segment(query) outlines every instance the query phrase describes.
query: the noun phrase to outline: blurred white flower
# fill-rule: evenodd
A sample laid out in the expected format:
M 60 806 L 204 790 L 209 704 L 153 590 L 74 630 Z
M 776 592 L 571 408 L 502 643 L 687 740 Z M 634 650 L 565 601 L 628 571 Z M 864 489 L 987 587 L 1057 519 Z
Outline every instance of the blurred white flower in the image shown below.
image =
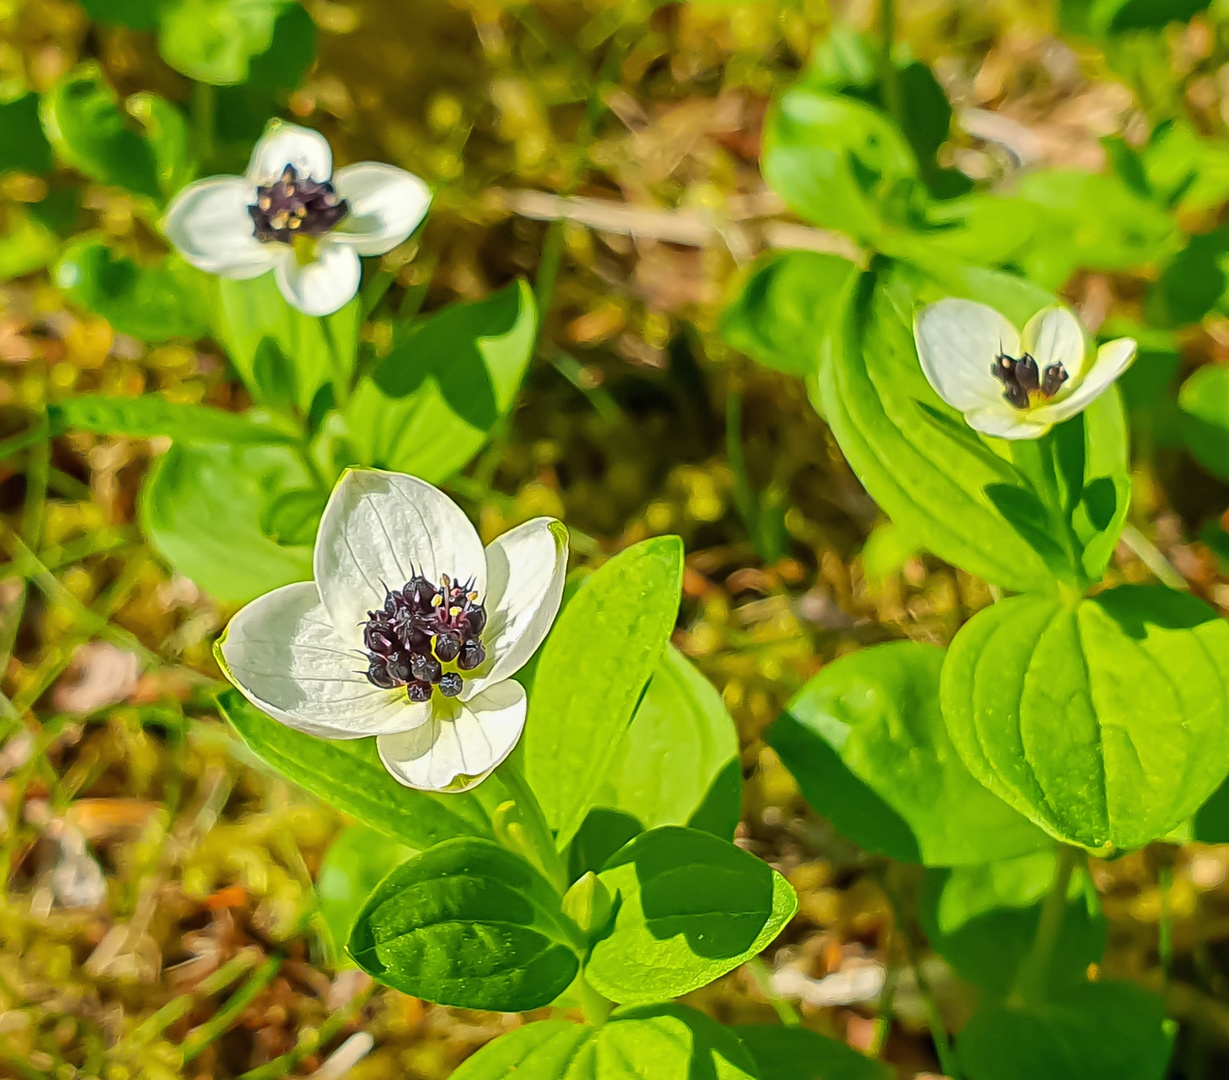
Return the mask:
M 1043 310 L 1030 319 L 1022 333 L 994 308 L 971 301 L 949 297 L 921 308 L 915 319 L 915 340 L 923 371 L 934 389 L 946 402 L 962 412 L 967 423 L 979 432 L 1010 439 L 1039 438 L 1055 424 L 1078 414 L 1110 386 L 1134 360 L 1138 343 L 1128 337 L 1108 342 L 1093 353 L 1080 322 L 1068 308 L 1055 306 Z
M 274 121 L 256 145 L 245 176 L 216 176 L 186 186 L 170 203 L 163 222 L 164 233 L 191 265 L 210 273 L 237 279 L 252 278 L 273 270 L 285 300 L 308 315 L 323 316 L 337 310 L 355 294 L 360 280 L 360 255 L 381 255 L 405 240 L 425 216 L 432 197 L 425 183 L 413 174 L 384 163 L 361 162 L 333 172 L 331 149 L 321 134 L 307 128 Z
M 283 586 L 243 607 L 233 618 L 215 649 L 226 675 L 254 705 L 291 728 L 326 738 L 345 739 L 374 736 L 384 766 L 405 786 L 432 791 L 465 791 L 479 783 L 512 751 L 522 732 L 527 708 L 525 691 L 510 677 L 527 662 L 547 634 L 561 602 L 568 547 L 567 529 L 556 519 L 537 518 L 504 533 L 485 549 L 464 513 L 441 491 L 414 476 L 355 468 L 342 476 L 325 509 L 314 549 L 314 581 Z

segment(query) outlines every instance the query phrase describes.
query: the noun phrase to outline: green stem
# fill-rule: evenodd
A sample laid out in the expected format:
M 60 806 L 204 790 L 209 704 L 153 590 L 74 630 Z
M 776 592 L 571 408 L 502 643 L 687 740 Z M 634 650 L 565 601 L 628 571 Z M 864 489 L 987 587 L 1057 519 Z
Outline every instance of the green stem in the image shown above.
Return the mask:
M 1170 588 L 1182 591 L 1189 591 L 1189 584 L 1147 537 L 1137 528 L 1128 522 L 1123 526 L 1120 538 L 1126 546 L 1147 568 L 1157 579 Z
M 911 912 L 906 911 L 897 892 L 888 876 L 892 871 L 890 867 L 878 877 L 892 910 L 895 923 L 905 947 L 906 955 L 927 1015 L 927 1023 L 942 1072 L 948 1077 L 957 1078 L 961 1075 L 954 1047 L 951 1042 L 937 999 L 929 982 L 921 968 L 919 947 L 915 936 Z
M 879 17 L 881 41 L 880 70 L 885 111 L 903 128 L 903 109 L 898 74 L 893 58 L 896 24 L 896 0 L 880 0 Z
M 292 1071 L 302 1060 L 330 1042 L 342 1028 L 351 1023 L 373 994 L 375 988 L 374 984 L 354 998 L 341 1010 L 330 1015 L 321 1025 L 314 1036 L 302 1040 L 295 1048 L 264 1064 L 241 1074 L 236 1080 L 274 1080 Z
M 509 758 L 497 768 L 496 774 L 512 796 L 527 840 L 536 856 L 539 868 L 558 890 L 562 894 L 568 889 L 567 872 L 540 804 L 516 764 Z
M 1082 857 L 1080 849 L 1066 845 L 1058 845 L 1055 873 L 1051 889 L 1043 903 L 1037 930 L 1031 949 L 1020 970 L 1012 996 L 1019 1002 L 1031 1004 L 1044 1001 L 1053 957 L 1061 932 L 1072 874 Z
M 583 1015 L 587 1023 L 593 1026 L 600 1026 L 606 1022 L 613 1008 L 613 1003 L 600 994 L 590 985 L 582 972 L 577 981 L 577 987 Z
M 331 316 L 322 316 L 318 321 L 329 353 L 332 377 L 331 382 L 334 392 L 334 406 L 342 410 L 350 397 L 350 382 L 353 372 L 347 368 L 343 369 L 336 335 L 330 321 Z
M 284 958 L 275 955 L 269 958 L 211 1019 L 191 1030 L 180 1045 L 184 1063 L 189 1062 L 201 1053 L 232 1026 L 250 1003 L 276 977 Z
M 784 1026 L 801 1026 L 801 1018 L 793 1005 L 778 992 L 773 984 L 771 974 L 761 957 L 755 956 L 744 964 L 752 976 L 761 995 L 772 1005 Z
M 216 90 L 212 84 L 197 81 L 193 86 L 190 109 L 191 113 L 194 147 L 198 161 L 202 166 L 206 166 L 214 155 L 214 140 L 216 101 Z
M 886 968 L 883 988 L 880 994 L 874 1025 L 872 1042 L 867 1052 L 868 1056 L 878 1060 L 883 1056 L 892 1027 L 895 992 L 899 983 L 898 949 L 890 947 L 886 960 Z
M 561 267 L 564 248 L 564 233 L 565 223 L 561 218 L 550 222 L 542 249 L 542 253 L 534 285 L 534 292 L 538 315 L 538 322 L 535 343 L 535 355 L 542 340 L 547 313 L 550 309 L 559 272 Z
M 1173 866 L 1167 862 L 1158 868 L 1158 887 L 1160 906 L 1160 913 L 1158 931 L 1158 951 L 1164 990 L 1168 992 L 1173 955 L 1173 918 L 1171 902 L 1171 892 L 1173 880 Z

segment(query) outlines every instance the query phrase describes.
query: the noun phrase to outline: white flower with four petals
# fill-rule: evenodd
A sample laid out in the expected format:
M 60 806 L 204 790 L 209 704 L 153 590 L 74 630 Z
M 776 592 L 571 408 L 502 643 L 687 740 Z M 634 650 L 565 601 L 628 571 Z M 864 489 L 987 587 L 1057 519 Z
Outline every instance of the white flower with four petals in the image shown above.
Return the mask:
M 465 791 L 479 783 L 511 753 L 523 730 L 527 708 L 525 690 L 510 677 L 527 662 L 544 639 L 560 607 L 568 552 L 567 528 L 553 518 L 536 518 L 503 534 L 484 550 L 476 531 L 457 505 L 432 485 L 409 475 L 354 468 L 342 477 L 324 510 L 314 550 L 314 581 L 286 585 L 248 604 L 235 615 L 214 650 L 227 676 L 255 706 L 293 729 L 329 739 L 375 737 L 383 764 L 403 785 L 427 791 Z
M 337 310 L 356 294 L 361 274 L 360 256 L 384 254 L 406 239 L 424 218 L 432 196 L 421 178 L 386 163 L 362 162 L 333 171 L 332 152 L 325 138 L 311 129 L 275 121 L 255 146 L 246 176 L 218 176 L 191 184 L 177 194 L 167 209 L 162 229 L 187 262 L 201 270 L 227 278 L 249 279 L 274 270 L 280 291 L 289 303 L 307 315 L 322 316 Z
M 942 399 L 963 413 L 967 423 L 979 432 L 1010 439 L 1040 438 L 1054 425 L 1079 413 L 1104 392 L 1133 361 L 1138 344 L 1130 338 L 1115 339 L 1093 351 L 1078 319 L 1067 307 L 1045 308 L 1029 320 L 1022 333 L 996 309 L 965 299 L 947 298 L 922 307 L 915 319 L 915 342 L 925 376 Z

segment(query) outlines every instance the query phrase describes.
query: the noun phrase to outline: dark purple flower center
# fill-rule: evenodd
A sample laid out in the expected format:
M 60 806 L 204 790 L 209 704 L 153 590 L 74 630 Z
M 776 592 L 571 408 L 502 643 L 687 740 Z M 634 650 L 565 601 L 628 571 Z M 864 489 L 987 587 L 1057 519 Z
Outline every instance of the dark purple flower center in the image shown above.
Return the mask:
M 296 236 L 319 237 L 330 231 L 348 212 L 347 200 L 338 197 L 331 181 L 318 182 L 308 177 L 300 178 L 295 167 L 287 163 L 278 181 L 257 188 L 257 201 L 247 207 L 253 222 L 255 238 L 263 242 L 279 242 L 291 244 Z
M 996 357 L 991 369 L 992 375 L 1004 384 L 1004 398 L 1015 407 L 1022 410 L 1029 408 L 1031 395 L 1038 394 L 1047 399 L 1052 398 L 1070 377 L 1061 363 L 1050 364 L 1041 373 L 1035 358 L 1027 352 L 1018 359 L 1001 352 Z
M 438 586 L 417 573 L 402 589 L 388 591 L 382 609 L 370 612 L 364 627 L 364 644 L 370 664 L 366 676 L 376 686 L 387 689 L 405 686 L 410 701 L 428 701 L 434 688 L 450 698 L 459 695 L 464 687 L 461 672 L 473 670 L 482 663 L 486 655 L 480 637 L 488 619 L 472 581 L 463 585 L 444 574 Z

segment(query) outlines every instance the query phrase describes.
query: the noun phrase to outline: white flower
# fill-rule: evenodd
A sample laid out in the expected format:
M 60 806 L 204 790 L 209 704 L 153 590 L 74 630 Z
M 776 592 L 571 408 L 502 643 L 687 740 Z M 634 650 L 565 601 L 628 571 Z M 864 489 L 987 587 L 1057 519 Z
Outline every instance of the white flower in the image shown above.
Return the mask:
M 321 134 L 307 128 L 274 121 L 256 145 L 245 176 L 216 176 L 189 185 L 173 198 L 163 222 L 164 233 L 192 266 L 228 278 L 247 279 L 275 270 L 280 291 L 289 303 L 308 315 L 323 316 L 337 310 L 357 292 L 360 275 L 360 255 L 383 254 L 405 240 L 425 216 L 432 195 L 419 177 L 385 163 L 361 162 L 333 172 L 331 149 Z
M 383 765 L 405 786 L 432 791 L 464 791 L 476 785 L 507 757 L 520 737 L 526 718 L 526 694 L 510 677 L 527 662 L 547 634 L 561 602 L 568 548 L 567 529 L 554 518 L 537 518 L 506 532 L 485 549 L 464 513 L 443 492 L 415 477 L 370 469 L 352 469 L 341 478 L 324 511 L 314 550 L 314 581 L 283 586 L 247 605 L 233 618 L 214 650 L 227 676 L 254 705 L 291 728 L 326 738 L 349 739 L 375 735 Z
M 1068 308 L 1055 306 L 1043 310 L 1030 319 L 1021 334 L 1002 314 L 987 305 L 951 297 L 923 307 L 915 318 L 915 340 L 922 367 L 931 385 L 946 402 L 962 412 L 967 423 L 979 432 L 1010 439 L 1039 438 L 1054 424 L 1078 414 L 1110 386 L 1134 360 L 1137 343 L 1128 337 L 1108 342 L 1093 354 L 1080 322 Z

